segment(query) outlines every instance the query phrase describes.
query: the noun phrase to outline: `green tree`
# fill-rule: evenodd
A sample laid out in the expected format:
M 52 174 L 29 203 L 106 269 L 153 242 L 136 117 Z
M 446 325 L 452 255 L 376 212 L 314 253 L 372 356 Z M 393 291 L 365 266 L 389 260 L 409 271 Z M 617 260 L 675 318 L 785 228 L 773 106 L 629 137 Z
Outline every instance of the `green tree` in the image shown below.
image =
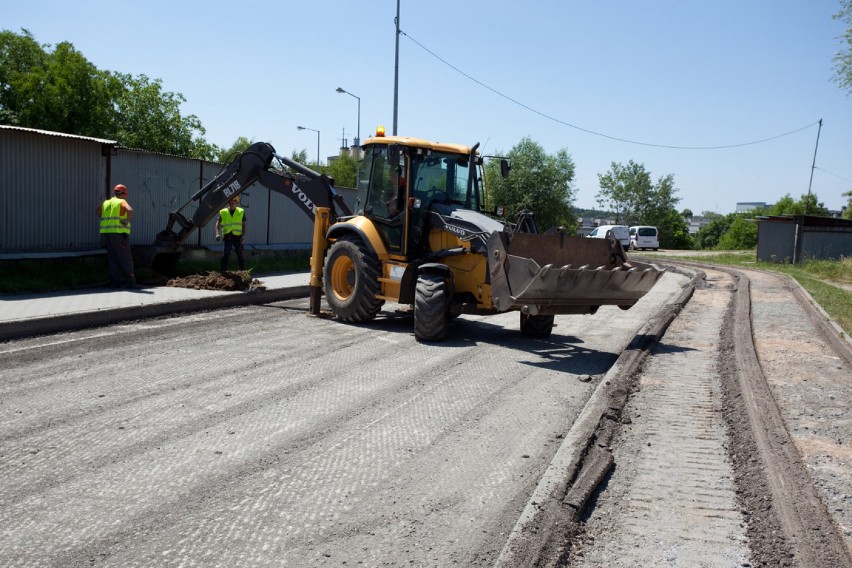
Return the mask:
M 728 229 L 733 220 L 734 214 L 724 216 L 711 212 L 704 212 L 703 216 L 712 219 L 709 223 L 701 227 L 693 240 L 693 246 L 697 249 L 714 249 L 718 244 L 721 237 Z
M 661 247 L 676 250 L 688 250 L 693 248 L 693 241 L 692 237 L 689 233 L 689 227 L 682 214 L 678 213 L 676 209 L 670 208 L 661 216 L 655 219 L 653 223 L 647 223 L 657 227 L 660 233 L 660 241 Z
M 852 191 L 842 193 L 842 196 L 847 197 L 848 199 L 847 205 L 843 211 L 842 217 L 845 219 L 849 219 L 852 220 Z
M 821 201 L 819 202 L 817 194 L 803 194 L 798 201 L 795 201 L 788 193 L 774 204 L 768 208 L 768 214 L 773 215 L 803 215 L 824 216 L 828 216 L 828 210 Z
M 115 122 L 115 114 L 111 102 L 116 83 L 110 79 L 109 74 L 99 70 L 82 56 L 70 43 L 62 42 L 50 53 L 38 45 L 30 33 L 25 30 L 20 37 L 7 31 L 0 32 L 0 106 L 3 110 L 2 118 L 15 125 L 89 136 L 104 136 Z
M 833 16 L 834 18 L 843 22 L 846 26 L 844 34 L 841 38 L 841 48 L 833 59 L 835 64 L 835 71 L 834 80 L 842 90 L 846 91 L 847 95 L 852 93 L 852 0 L 840 0 L 841 11 Z
M 638 164 L 630 160 L 627 165 L 612 162 L 609 172 L 598 175 L 600 189 L 596 197 L 599 204 L 615 213 L 618 222 L 627 225 L 636 225 L 641 224 L 659 226 L 664 220 L 669 218 L 670 211 L 675 208 L 680 199 L 675 195 L 677 191 L 672 173 L 662 177 L 652 184 L 650 172 L 647 172 L 643 164 Z
M 118 116 L 118 126 L 115 137 L 125 146 L 178 155 L 211 160 L 218 154 L 218 148 L 204 140 L 203 136 L 206 132 L 197 116 L 193 115 L 182 116 L 179 107 L 186 99 L 181 93 L 163 92 L 161 79 L 150 80 L 146 75 L 133 76 L 126 74 L 117 73 L 113 75 L 119 80 L 123 87 L 116 101 Z
M 356 168 L 357 164 L 355 159 L 350 154 L 342 154 L 336 159 L 332 161 L 326 166 L 321 166 L 319 171 L 334 179 L 335 185 L 339 187 L 345 187 L 354 188 L 356 179 Z
M 505 155 L 511 162 L 511 169 L 507 178 L 501 177 L 499 160 L 490 160 L 486 165 L 486 173 L 489 207 L 500 206 L 507 207 L 510 215 L 515 215 L 525 209 L 533 211 L 540 231 L 561 225 L 573 233 L 576 229 L 576 219 L 572 205 L 577 192 L 573 185 L 575 165 L 567 150 L 562 149 L 549 156 L 540 145 L 526 136 Z
M 653 188 L 650 173 L 646 171 L 643 164 L 637 164 L 631 159 L 627 165 L 612 162 L 608 172 L 598 175 L 600 189 L 596 197 L 598 204 L 603 208 L 613 212 L 618 223 L 629 225 L 641 223 L 648 224 L 642 218 L 642 211 L 650 201 Z
M 753 218 L 746 217 L 748 216 L 735 214 L 729 225 L 727 230 L 721 236 L 715 248 L 721 250 L 746 250 L 755 248 L 757 244 L 757 224 Z
M 26 99 L 19 85 L 33 69 L 43 68 L 47 56 L 43 48 L 35 40 L 29 31 L 23 29 L 21 36 L 6 30 L 2 30 L 0 34 L 0 123 L 14 125 L 20 125 L 19 111 L 24 105 Z
M 307 154 L 307 149 L 303 149 L 299 151 L 292 151 L 291 155 L 291 159 L 296 162 L 303 165 L 309 165 Z
M 161 80 L 151 80 L 145 75 L 137 76 L 99 70 L 68 42 L 62 42 L 51 51 L 49 45 L 40 46 L 28 30 L 17 35 L 4 29 L 0 34 L 0 122 L 86 136 L 115 139 L 124 146 L 211 160 L 219 149 L 203 139 L 205 131 L 196 115 L 181 116 L 180 106 L 185 100 L 182 94 L 163 91 Z
M 213 160 L 222 164 L 228 164 L 233 161 L 236 157 L 247 149 L 254 142 L 240 135 L 229 148 L 218 148 Z
M 598 175 L 600 187 L 597 197 L 598 203 L 614 212 L 618 221 L 626 225 L 647 225 L 656 226 L 660 230 L 662 247 L 675 249 L 690 248 L 692 243 L 688 231 L 688 226 L 683 216 L 675 209 L 680 200 L 676 195 L 674 177 L 671 173 L 661 177 L 653 184 L 650 175 L 643 164 L 637 164 L 631 160 L 625 165 L 613 162 L 608 172 Z

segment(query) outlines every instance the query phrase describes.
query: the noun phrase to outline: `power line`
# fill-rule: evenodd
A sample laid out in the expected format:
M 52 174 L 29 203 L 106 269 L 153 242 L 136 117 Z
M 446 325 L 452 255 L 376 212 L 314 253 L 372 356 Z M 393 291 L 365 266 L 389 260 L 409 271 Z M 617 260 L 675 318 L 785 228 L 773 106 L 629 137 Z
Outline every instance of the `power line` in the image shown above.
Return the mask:
M 807 129 L 821 122 L 817 121 L 794 130 L 766 138 L 743 143 L 713 146 L 683 146 L 656 144 L 621 138 L 581 127 L 559 119 L 531 107 L 497 90 L 468 74 L 444 59 L 419 42 L 404 31 L 399 30 L 399 34 L 403 35 L 426 52 L 463 76 L 499 96 L 531 112 L 549 120 L 589 134 L 620 142 L 644 146 L 668 149 L 687 150 L 714 150 L 734 148 L 759 144 L 794 134 Z
M 817 166 L 814 166 L 815 170 L 816 169 L 838 178 L 848 182 L 852 182 L 852 179 L 847 178 L 829 171 Z

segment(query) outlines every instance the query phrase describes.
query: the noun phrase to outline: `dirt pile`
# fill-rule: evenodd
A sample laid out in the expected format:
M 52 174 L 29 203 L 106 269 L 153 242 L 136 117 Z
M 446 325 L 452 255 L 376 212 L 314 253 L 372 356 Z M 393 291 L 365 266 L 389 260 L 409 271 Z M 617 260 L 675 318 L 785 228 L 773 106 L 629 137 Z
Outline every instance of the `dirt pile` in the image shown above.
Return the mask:
M 165 285 L 171 287 L 178 287 L 196 289 L 230 291 L 253 290 L 262 290 L 266 288 L 259 280 L 253 279 L 249 271 L 230 271 L 222 272 L 210 271 L 203 273 L 181 277 L 174 278 L 168 281 Z

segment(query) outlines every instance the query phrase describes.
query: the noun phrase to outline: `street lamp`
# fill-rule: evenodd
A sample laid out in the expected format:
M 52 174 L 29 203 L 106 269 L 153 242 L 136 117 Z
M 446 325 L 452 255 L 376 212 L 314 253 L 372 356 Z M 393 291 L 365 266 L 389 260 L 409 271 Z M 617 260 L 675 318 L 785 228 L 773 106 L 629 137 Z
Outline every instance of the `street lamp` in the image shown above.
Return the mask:
M 320 166 L 320 131 L 315 129 L 301 126 L 297 126 L 297 130 L 309 130 L 317 133 L 317 165 Z
M 357 99 L 357 107 L 358 111 L 357 118 L 357 134 L 355 140 L 355 146 L 360 147 L 360 97 L 351 93 L 347 91 L 342 88 L 338 87 L 335 91 L 339 93 L 344 93 L 349 95 Z

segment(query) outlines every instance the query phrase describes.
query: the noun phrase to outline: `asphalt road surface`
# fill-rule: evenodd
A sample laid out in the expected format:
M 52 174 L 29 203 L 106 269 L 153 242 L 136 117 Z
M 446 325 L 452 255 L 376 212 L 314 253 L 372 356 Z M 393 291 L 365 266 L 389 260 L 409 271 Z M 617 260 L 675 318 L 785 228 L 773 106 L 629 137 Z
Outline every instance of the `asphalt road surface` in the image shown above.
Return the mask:
M 372 324 L 355 326 L 306 316 L 306 301 L 216 311 L 0 344 L 0 527 L 0 566 L 116 566 L 493 565 L 541 476 L 598 383 L 636 333 L 689 279 L 668 272 L 645 298 L 629 312 L 606 306 L 594 316 L 557 316 L 555 334 L 547 341 L 521 337 L 516 313 L 487 317 L 463 316 L 452 322 L 448 341 L 425 345 L 414 341 L 411 318 L 386 311 Z

